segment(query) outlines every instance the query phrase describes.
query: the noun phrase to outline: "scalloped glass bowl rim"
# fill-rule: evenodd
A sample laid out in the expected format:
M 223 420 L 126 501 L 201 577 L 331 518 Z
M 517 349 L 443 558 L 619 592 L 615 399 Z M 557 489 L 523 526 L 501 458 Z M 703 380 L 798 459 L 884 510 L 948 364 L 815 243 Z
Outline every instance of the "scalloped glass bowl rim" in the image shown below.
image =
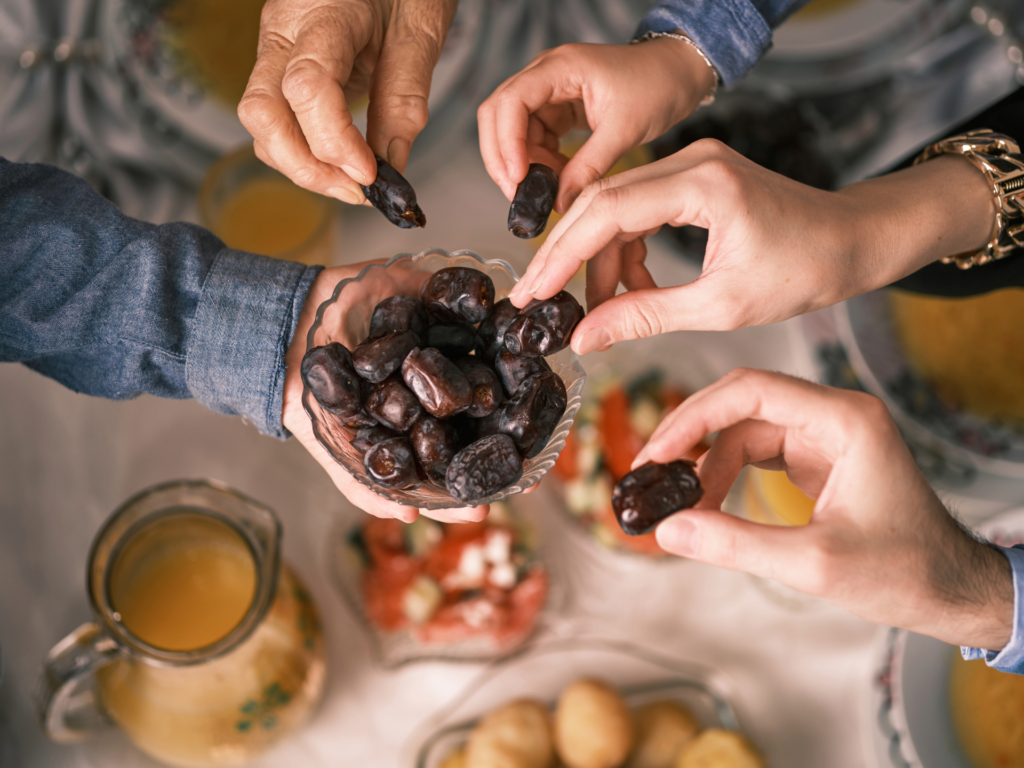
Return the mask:
M 364 473 L 356 474 L 335 458 L 336 462 L 359 482 L 384 498 L 394 502 L 424 509 L 437 509 L 476 506 L 502 500 L 517 494 L 539 482 L 554 464 L 564 446 L 575 416 L 582 403 L 582 392 L 587 376 L 576 355 L 572 353 L 568 366 L 576 375 L 575 379 L 566 383 L 568 394 L 566 410 L 542 452 L 530 460 L 532 464 L 516 483 L 490 496 L 470 504 L 459 503 L 451 497 L 430 499 L 412 495 L 408 492 L 385 489 L 371 484 Z M 512 265 L 502 259 L 485 259 L 472 250 L 464 249 L 449 252 L 440 248 L 429 248 L 416 254 L 400 253 L 381 263 L 367 264 L 356 276 L 339 281 L 330 297 L 320 304 L 306 338 L 306 351 L 315 346 L 316 333 L 322 328 L 325 311 L 336 302 L 347 285 L 361 281 L 375 270 L 386 270 L 394 265 L 407 261 L 414 264 L 433 256 L 454 260 L 468 258 L 488 267 L 495 268 L 508 274 L 514 284 L 520 278 Z M 302 405 L 313 426 L 313 432 L 318 442 L 333 459 L 332 447 L 325 442 L 310 404 L 312 393 L 303 381 Z

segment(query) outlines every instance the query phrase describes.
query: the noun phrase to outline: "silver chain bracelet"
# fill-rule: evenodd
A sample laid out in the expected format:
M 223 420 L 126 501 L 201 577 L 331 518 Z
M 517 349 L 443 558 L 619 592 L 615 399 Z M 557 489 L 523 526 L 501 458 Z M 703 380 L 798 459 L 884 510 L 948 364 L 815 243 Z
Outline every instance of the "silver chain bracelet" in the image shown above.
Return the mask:
M 689 36 L 679 33 L 649 31 L 637 38 L 630 40 L 630 44 L 636 44 L 659 38 L 673 38 L 684 42 L 696 51 L 712 71 L 714 78 L 714 83 L 709 93 L 704 96 L 698 106 L 705 106 L 714 102 L 721 79 L 715 66 L 704 52 Z

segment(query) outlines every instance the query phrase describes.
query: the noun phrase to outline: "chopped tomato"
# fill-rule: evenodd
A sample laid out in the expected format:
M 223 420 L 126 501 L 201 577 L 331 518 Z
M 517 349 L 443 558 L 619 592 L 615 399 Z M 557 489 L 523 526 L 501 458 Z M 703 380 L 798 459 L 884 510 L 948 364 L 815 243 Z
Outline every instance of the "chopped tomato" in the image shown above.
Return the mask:
M 497 629 L 507 623 L 510 608 L 507 603 L 497 604 L 481 596 L 442 606 L 430 621 L 416 629 L 416 635 L 423 643 L 438 644 L 452 644 L 482 637 L 487 638 L 493 636 Z
M 545 603 L 548 591 L 548 578 L 545 569 L 536 565 L 525 575 L 523 579 L 512 591 L 510 595 L 511 608 L 507 623 L 496 635 L 495 640 L 499 645 L 512 644 L 525 637 L 533 630 L 539 613 Z
M 632 462 L 641 449 L 644 441 L 632 430 L 630 415 L 631 406 L 627 392 L 620 385 L 611 389 L 602 400 L 599 419 L 599 431 L 603 456 L 606 465 L 616 483 L 630 471 Z
M 562 480 L 567 481 L 575 479 L 579 474 L 579 451 L 578 440 L 575 429 L 572 429 L 567 436 L 565 445 L 552 468 L 552 472 Z
M 385 631 L 396 631 L 404 628 L 409 623 L 403 609 L 404 594 L 417 575 L 418 568 L 401 574 L 382 574 L 379 570 L 369 571 L 364 575 L 363 584 L 364 604 L 367 616 L 374 625 Z
M 482 546 L 486 538 L 486 525 L 473 523 L 464 526 L 461 524 L 446 526 L 445 536 L 427 554 L 423 561 L 423 572 L 440 583 L 451 573 L 458 569 L 464 551 L 468 545 L 473 544 Z M 465 531 L 460 531 L 460 535 L 451 535 L 456 531 L 465 527 L 473 527 L 472 536 L 464 536 Z

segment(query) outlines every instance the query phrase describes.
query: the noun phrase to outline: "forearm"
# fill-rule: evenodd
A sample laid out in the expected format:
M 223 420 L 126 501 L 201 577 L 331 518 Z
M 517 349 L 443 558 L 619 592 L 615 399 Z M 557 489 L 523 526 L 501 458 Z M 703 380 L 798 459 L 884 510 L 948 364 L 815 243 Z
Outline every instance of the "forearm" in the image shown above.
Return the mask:
M 890 284 L 946 256 L 981 249 L 990 237 L 995 217 L 993 199 L 984 176 L 966 160 L 953 156 L 939 157 L 917 166 L 851 185 L 836 193 L 843 216 L 843 236 L 852 252 L 851 259 L 857 265 L 849 296 Z
M 284 355 L 315 269 L 229 250 L 209 232 L 188 224 L 151 225 L 125 217 L 81 180 L 49 166 L 12 164 L 0 159 L 0 361 L 21 362 L 79 392 L 120 400 L 144 393 L 173 398 L 193 397 L 217 412 L 245 415 L 263 432 L 283 436 L 280 418 Z

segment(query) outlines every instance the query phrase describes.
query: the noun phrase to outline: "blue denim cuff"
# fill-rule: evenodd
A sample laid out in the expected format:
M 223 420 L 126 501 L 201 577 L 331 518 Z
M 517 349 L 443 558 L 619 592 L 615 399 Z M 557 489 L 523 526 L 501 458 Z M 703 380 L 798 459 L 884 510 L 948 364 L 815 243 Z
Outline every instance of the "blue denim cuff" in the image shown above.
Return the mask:
M 731 86 L 741 79 L 771 47 L 772 33 L 768 23 L 749 0 L 661 0 L 645 15 L 635 35 L 639 37 L 648 32 L 671 32 L 678 29 L 686 33 L 714 65 L 724 86 Z
M 313 267 L 224 248 L 217 256 L 206 278 L 189 334 L 185 373 L 188 387 L 195 399 L 213 411 L 228 415 L 240 415 L 255 425 L 261 433 L 283 439 L 290 435 L 281 422 L 285 371 L 284 357 L 293 335 L 309 288 L 322 267 Z
M 1024 674 L 1024 545 L 1018 545 L 1012 548 L 996 547 L 1005 554 L 1010 563 L 1014 589 L 1014 608 L 1013 629 L 1011 639 L 1000 652 L 975 648 L 962 647 L 961 651 L 964 658 L 968 660 L 984 659 L 987 665 L 1005 672 Z

